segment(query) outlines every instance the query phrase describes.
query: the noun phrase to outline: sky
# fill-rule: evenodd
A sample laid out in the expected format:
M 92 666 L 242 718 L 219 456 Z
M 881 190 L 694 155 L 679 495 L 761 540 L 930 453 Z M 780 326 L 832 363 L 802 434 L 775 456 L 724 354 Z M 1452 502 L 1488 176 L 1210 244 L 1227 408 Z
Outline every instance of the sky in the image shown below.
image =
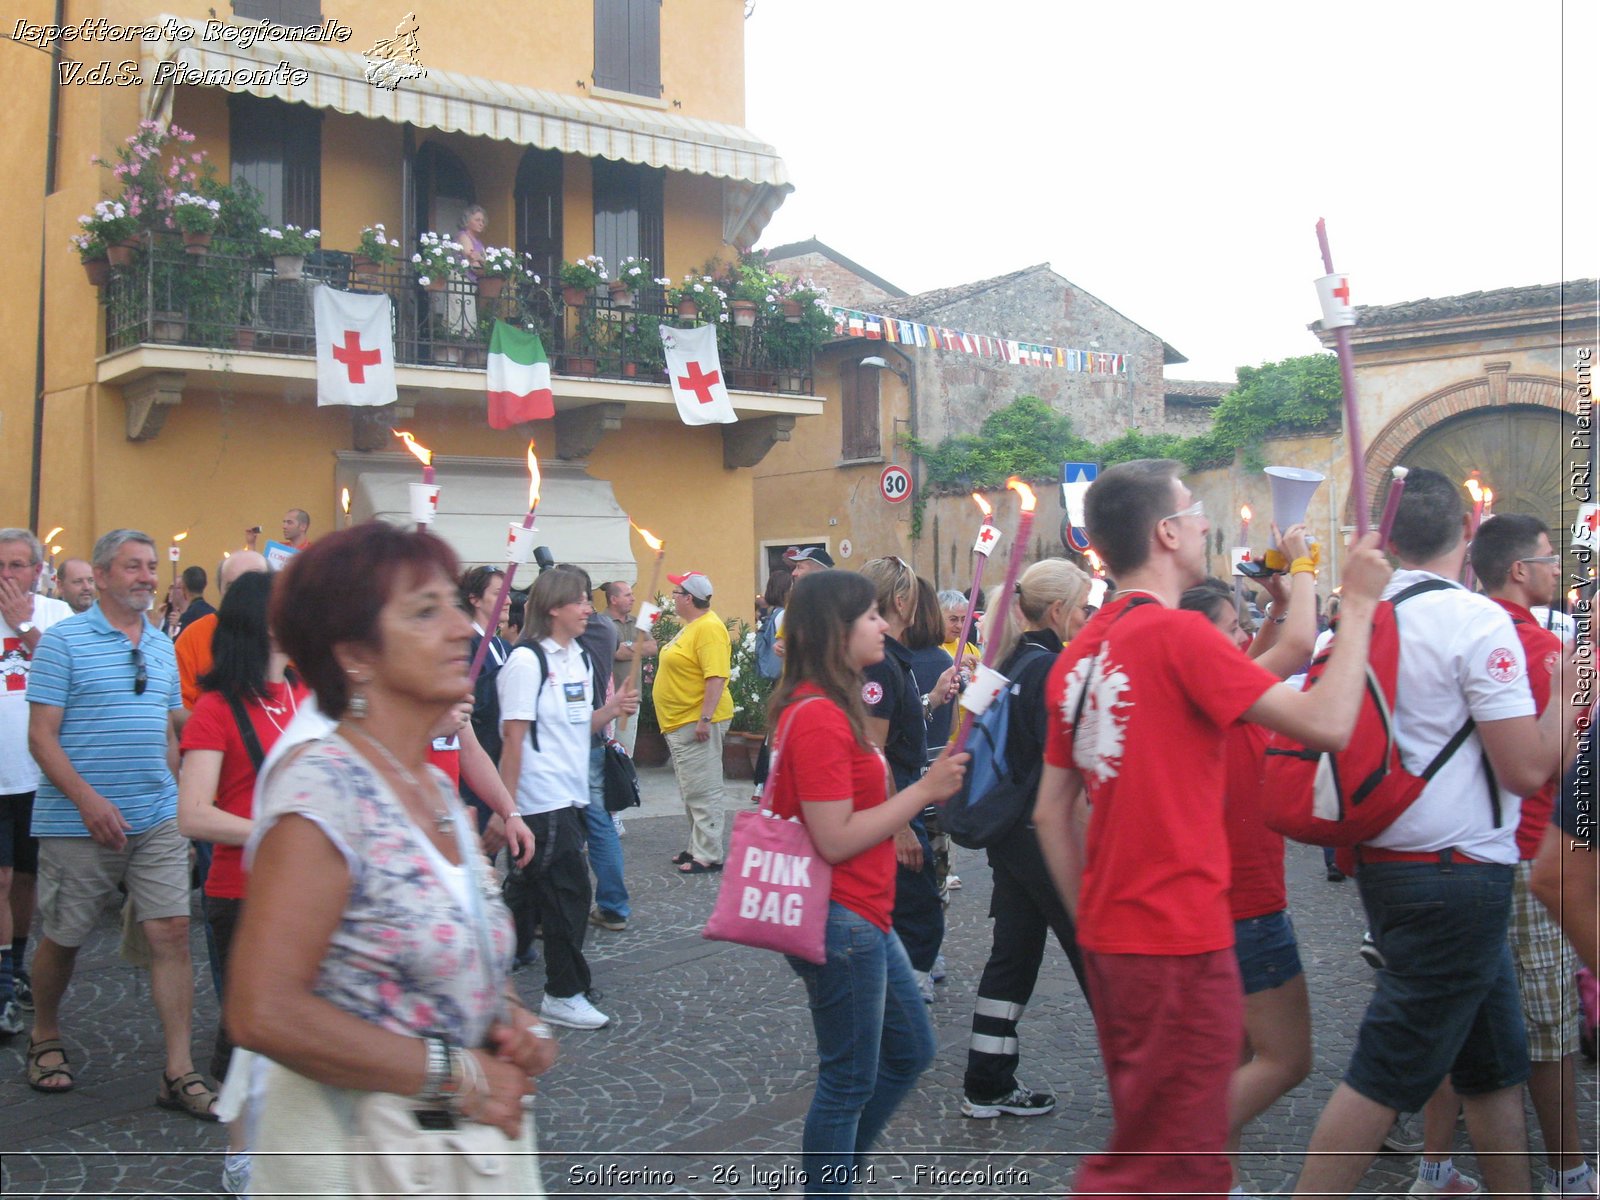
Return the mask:
M 1164 339 L 1190 360 L 1167 368 L 1169 378 L 1232 380 L 1236 369 L 1320 349 L 1307 327 L 1319 314 L 1312 280 L 1322 273 L 1314 223 L 1326 217 L 1335 269 L 1350 275 L 1354 303 L 1382 304 L 1600 274 L 1594 80 L 1600 8 L 1593 0 L 1343 3 L 1026 0 L 754 0 L 746 24 L 746 126 L 782 155 L 796 188 L 764 232 L 762 247 L 814 237 L 910 293 L 991 277 L 1041 262 Z

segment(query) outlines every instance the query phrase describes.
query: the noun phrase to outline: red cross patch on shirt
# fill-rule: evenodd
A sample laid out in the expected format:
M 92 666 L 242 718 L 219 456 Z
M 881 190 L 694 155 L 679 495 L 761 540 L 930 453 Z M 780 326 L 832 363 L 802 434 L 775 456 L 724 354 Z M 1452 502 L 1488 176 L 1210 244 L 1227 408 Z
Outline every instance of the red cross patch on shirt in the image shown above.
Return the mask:
M 1518 678 L 1520 671 L 1520 663 L 1516 655 L 1509 649 L 1501 647 L 1490 652 L 1487 662 L 1487 670 L 1491 678 L 1501 683 L 1508 683 Z

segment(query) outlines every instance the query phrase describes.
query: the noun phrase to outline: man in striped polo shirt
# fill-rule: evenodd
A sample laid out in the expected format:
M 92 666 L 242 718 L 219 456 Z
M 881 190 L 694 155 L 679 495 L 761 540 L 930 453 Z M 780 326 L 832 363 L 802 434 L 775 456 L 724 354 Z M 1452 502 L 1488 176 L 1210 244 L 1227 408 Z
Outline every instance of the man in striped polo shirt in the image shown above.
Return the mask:
M 177 831 L 175 768 L 181 694 L 172 642 L 145 618 L 157 599 L 156 547 L 148 534 L 124 529 L 103 535 L 91 555 L 99 598 L 94 608 L 52 626 L 39 641 L 28 683 L 30 749 L 43 774 L 35 802 L 34 833 L 40 840 L 38 899 L 44 929 L 33 972 L 35 1019 L 28 1055 L 27 1082 L 39 1091 L 68 1091 L 75 1083 L 58 1022 L 60 1007 L 78 952 L 122 882 L 152 949 L 151 992 L 165 1033 L 165 1066 L 157 1103 L 215 1121 L 213 1088 L 194 1070 L 190 1047 L 193 982 L 189 946 L 188 845 Z

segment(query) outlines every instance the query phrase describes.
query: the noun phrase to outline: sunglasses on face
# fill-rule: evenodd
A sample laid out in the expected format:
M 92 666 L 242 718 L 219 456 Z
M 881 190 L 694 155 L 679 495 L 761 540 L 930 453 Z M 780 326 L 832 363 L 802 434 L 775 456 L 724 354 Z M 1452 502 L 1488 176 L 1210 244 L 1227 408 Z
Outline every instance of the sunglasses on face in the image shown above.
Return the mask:
M 1186 517 L 1200 517 L 1204 515 L 1203 500 L 1197 500 L 1186 508 L 1165 516 L 1160 520 L 1169 520 Z
M 1545 565 L 1554 565 L 1560 562 L 1560 556 L 1556 554 L 1530 557 L 1518 559 L 1517 562 L 1523 563 Z

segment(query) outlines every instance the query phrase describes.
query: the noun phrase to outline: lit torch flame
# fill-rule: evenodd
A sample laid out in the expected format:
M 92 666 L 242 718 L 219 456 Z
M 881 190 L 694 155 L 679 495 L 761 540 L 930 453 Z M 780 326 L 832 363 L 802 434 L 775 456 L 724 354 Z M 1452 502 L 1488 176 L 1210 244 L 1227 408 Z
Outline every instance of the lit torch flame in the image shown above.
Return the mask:
M 1494 501 L 1494 491 L 1490 488 L 1485 487 L 1483 490 L 1483 504 L 1486 516 L 1491 512 Z
M 660 552 L 663 546 L 663 542 L 648 531 L 634 524 L 630 521 L 630 525 L 641 537 L 653 551 Z
M 1252 520 L 1253 514 L 1250 506 L 1247 504 L 1241 507 L 1240 514 L 1242 521 L 1248 523 Z
M 188 537 L 188 530 L 183 531 L 183 532 L 173 535 L 172 540 L 175 544 L 184 540 Z
M 980 493 L 975 492 L 970 495 L 982 512 L 986 522 L 992 514 L 992 507 Z
M 1475 475 L 1463 482 L 1463 486 L 1473 499 L 1474 504 L 1481 504 L 1485 502 L 1484 493 L 1477 476 Z
M 1037 501 L 1035 494 L 1030 486 L 1014 475 L 1007 480 L 1006 487 L 1011 490 L 1016 491 L 1021 499 L 1021 511 L 1030 512 L 1034 511 Z
M 51 546 L 50 552 L 52 556 L 59 555 L 62 551 L 63 547 L 58 544 Z
M 1098 554 L 1091 548 L 1086 551 L 1086 556 L 1091 564 L 1093 571 L 1097 576 L 1103 574 L 1104 567 L 1103 562 Z
M 391 429 L 392 434 L 401 439 L 408 451 L 412 454 L 425 466 L 432 466 L 433 454 L 431 450 L 417 442 L 410 432 Z
M 63 527 L 58 527 L 54 528 L 43 537 L 42 541 L 46 543 L 52 543 L 63 531 Z
M 348 488 L 341 488 L 341 509 L 344 515 L 348 516 L 350 511 L 350 493 Z
M 530 478 L 529 501 L 530 512 L 539 504 L 541 476 L 535 452 L 535 442 L 530 438 L 527 454 L 527 461 Z

